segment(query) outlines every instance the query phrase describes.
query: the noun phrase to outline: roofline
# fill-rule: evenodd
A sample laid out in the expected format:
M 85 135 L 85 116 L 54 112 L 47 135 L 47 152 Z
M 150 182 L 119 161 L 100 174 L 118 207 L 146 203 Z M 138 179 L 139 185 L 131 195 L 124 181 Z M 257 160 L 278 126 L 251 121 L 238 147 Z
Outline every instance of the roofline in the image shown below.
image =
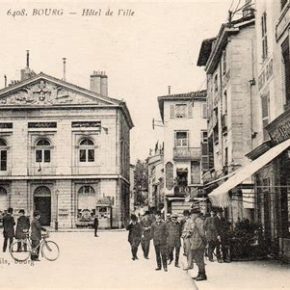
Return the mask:
M 241 30 L 241 29 L 249 26 L 254 24 L 255 20 L 254 16 L 249 16 L 251 17 L 243 18 L 242 20 L 238 20 L 233 22 L 233 26 L 229 26 L 228 22 L 227 24 L 222 24 L 218 34 L 216 38 L 216 41 L 210 53 L 205 65 L 205 71 L 209 74 L 213 73 L 219 60 L 220 55 L 225 46 L 227 45 L 228 39 L 231 35 L 238 34 Z M 200 50 L 199 58 L 200 60 L 200 55 L 202 52 L 202 46 Z M 206 41 L 205 39 L 203 42 Z
M 130 129 L 134 127 L 134 125 L 129 111 L 127 107 L 126 102 L 118 100 L 113 98 L 102 96 L 92 91 L 73 84 L 46 74 L 42 72 L 39 73 L 31 78 L 24 80 L 5 88 L 0 90 L 0 98 L 5 96 L 10 93 L 18 90 L 22 87 L 26 85 L 34 82 L 42 78 L 44 78 L 51 81 L 75 91 L 79 92 L 93 98 L 97 98 L 110 104 L 106 105 L 97 105 L 93 104 L 71 105 L 64 104 L 64 105 L 59 104 L 57 105 L 52 105 L 48 107 L 46 105 L 45 109 L 52 109 L 66 107 L 79 107 L 77 106 L 85 107 L 89 106 L 90 107 L 117 107 L 121 108 L 128 122 Z M 0 109 L 11 109 L 28 108 L 35 109 L 30 105 L 22 105 L 18 107 L 17 105 L 9 106 L 5 105 L 5 107 L 0 107 Z M 34 107 L 38 109 L 41 108 L 45 108 L 40 105 Z
M 195 91 L 187 93 L 181 94 L 183 93 L 171 95 L 158 96 L 157 99 L 158 101 L 160 114 L 163 122 L 164 122 L 164 101 L 174 101 L 178 100 L 185 101 L 191 100 L 196 101 L 206 101 L 207 90 L 202 90 L 200 91 Z M 205 96 L 200 96 L 200 95 L 204 95 Z

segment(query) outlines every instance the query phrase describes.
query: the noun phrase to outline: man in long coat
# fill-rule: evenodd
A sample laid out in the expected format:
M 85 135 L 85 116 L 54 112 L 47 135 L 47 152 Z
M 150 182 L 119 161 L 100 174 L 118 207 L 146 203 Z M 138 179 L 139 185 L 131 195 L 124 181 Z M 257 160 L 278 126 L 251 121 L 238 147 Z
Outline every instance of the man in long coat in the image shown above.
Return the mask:
M 142 235 L 141 244 L 144 256 L 144 258 L 149 259 L 150 242 L 151 236 L 151 230 L 152 220 L 151 220 L 149 215 L 149 211 L 146 211 L 140 222 L 140 224 L 142 228 Z
M 139 245 L 140 245 L 142 233 L 142 229 L 140 223 L 138 223 L 138 219 L 136 215 L 132 214 L 131 216 L 131 220 L 128 226 L 127 227 L 128 232 L 129 230 L 128 239 L 129 244 L 130 242 L 132 255 L 132 260 L 134 260 L 138 259 L 137 254 Z
M 167 242 L 168 234 L 167 223 L 162 220 L 161 217 L 161 212 L 157 212 L 156 215 L 156 221 L 152 224 L 151 229 L 151 235 L 153 239 L 154 248 L 155 248 L 157 266 L 156 271 L 161 270 L 162 265 L 163 265 L 163 269 L 167 272 Z
M 204 223 L 204 227 L 206 239 L 208 244 L 208 255 L 209 261 L 213 262 L 213 253 L 217 245 L 218 241 L 217 219 L 217 218 L 213 209 L 210 212 L 210 217 L 207 217 Z
M 178 216 L 176 214 L 172 214 L 171 217 L 171 222 L 167 224 L 168 230 L 168 237 L 167 242 L 168 252 L 168 256 L 169 260 L 168 265 L 171 264 L 174 258 L 173 255 L 175 249 L 175 266 L 179 268 L 179 257 L 181 244 L 181 240 L 180 240 L 182 232 L 180 223 L 177 220 Z
M 4 239 L 3 248 L 3 252 L 6 252 L 8 241 L 9 239 L 9 247 L 12 244 L 14 236 L 14 229 L 15 221 L 13 215 L 12 217 L 13 211 L 13 209 L 12 208 L 8 208 L 7 213 L 3 218 L 3 233 Z
M 206 280 L 207 278 L 205 270 L 204 253 L 205 253 L 206 241 L 204 229 L 204 222 L 202 218 L 200 216 L 200 211 L 199 207 L 196 207 L 191 210 L 191 222 L 189 230 L 190 240 L 190 251 L 189 249 L 190 254 L 189 256 L 193 259 L 194 259 L 198 267 L 198 275 L 194 278 L 197 282 L 198 281 Z M 193 261 L 191 260 L 188 268 L 192 268 L 192 265 Z
M 94 230 L 94 236 L 97 237 L 98 237 L 97 230 L 98 232 L 99 221 L 97 213 L 94 218 L 93 226 Z
M 30 226 L 30 222 L 28 217 L 26 215 L 25 217 L 25 212 L 22 208 L 19 212 L 20 216 L 17 221 L 15 237 L 19 240 L 21 239 L 26 239 L 26 234 L 28 233 Z M 22 250 L 21 246 L 21 242 L 19 241 L 17 247 L 17 251 L 21 251 Z M 27 251 L 27 245 L 25 242 L 24 247 L 24 251 Z

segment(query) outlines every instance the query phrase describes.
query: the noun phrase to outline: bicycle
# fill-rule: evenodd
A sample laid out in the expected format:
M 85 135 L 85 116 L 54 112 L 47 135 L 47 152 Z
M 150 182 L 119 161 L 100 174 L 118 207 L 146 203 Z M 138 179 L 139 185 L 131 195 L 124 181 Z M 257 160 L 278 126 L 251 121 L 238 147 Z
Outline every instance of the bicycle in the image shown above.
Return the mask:
M 31 242 L 29 238 L 29 233 L 25 231 L 26 237 L 27 238 L 16 240 L 12 243 L 9 249 L 10 254 L 15 261 L 20 262 L 24 262 L 29 259 L 34 252 L 39 249 L 42 256 L 46 259 L 50 261 L 55 261 L 59 256 L 59 247 L 54 241 L 48 240 L 46 239 L 49 237 L 49 233 L 41 234 L 41 240 L 39 244 L 36 248 L 32 248 L 32 246 Z

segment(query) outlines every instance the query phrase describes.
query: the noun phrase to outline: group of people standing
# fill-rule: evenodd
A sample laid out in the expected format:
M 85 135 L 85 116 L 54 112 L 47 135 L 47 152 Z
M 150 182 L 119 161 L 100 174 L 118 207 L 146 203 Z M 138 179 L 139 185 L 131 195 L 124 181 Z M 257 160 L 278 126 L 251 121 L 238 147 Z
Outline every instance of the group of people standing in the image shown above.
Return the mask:
M 184 210 L 182 219 L 178 221 L 178 214 L 170 214 L 165 221 L 162 216 L 161 211 L 151 215 L 148 211 L 138 220 L 138 216 L 131 214 L 131 220 L 127 228 L 129 232 L 128 240 L 131 246 L 132 258 L 134 260 L 138 259 L 137 253 L 139 245 L 141 244 L 145 260 L 149 258 L 150 241 L 152 238 L 155 251 L 157 267 L 155 270 L 159 271 L 163 268 L 166 273 L 168 270 L 168 266 L 174 261 L 175 267 L 179 267 L 179 259 L 181 246 L 183 245 L 183 255 L 186 255 L 187 264 L 184 270 L 188 270 L 193 268 L 194 261 L 198 268 L 198 275 L 193 279 L 200 281 L 207 279 L 204 258 L 206 254 L 210 261 L 214 261 L 213 254 L 215 250 L 218 261 L 221 262 L 226 258 L 226 250 L 224 246 L 225 221 L 220 211 L 216 214 L 212 209 L 210 217 L 202 215 L 199 207 L 195 207 L 190 210 Z
M 19 216 L 17 220 L 17 225 L 13 216 L 13 208 L 8 208 L 7 212 L 3 215 L 3 235 L 4 239 L 3 246 L 3 252 L 6 252 L 9 241 L 9 248 L 12 244 L 15 237 L 18 241 L 17 247 L 17 251 L 27 251 L 26 244 L 24 244 L 24 248 L 22 250 L 20 239 L 27 239 L 27 234 L 31 229 L 31 235 L 30 237 L 31 241 L 32 249 L 36 249 L 31 253 L 31 260 L 35 261 L 39 261 L 39 246 L 41 238 L 41 231 L 46 231 L 46 229 L 41 226 L 39 219 L 40 219 L 40 215 L 39 211 L 34 211 L 33 216 L 31 223 L 29 217 L 25 216 L 25 212 L 23 209 L 19 210 Z M 16 231 L 14 229 L 16 223 Z

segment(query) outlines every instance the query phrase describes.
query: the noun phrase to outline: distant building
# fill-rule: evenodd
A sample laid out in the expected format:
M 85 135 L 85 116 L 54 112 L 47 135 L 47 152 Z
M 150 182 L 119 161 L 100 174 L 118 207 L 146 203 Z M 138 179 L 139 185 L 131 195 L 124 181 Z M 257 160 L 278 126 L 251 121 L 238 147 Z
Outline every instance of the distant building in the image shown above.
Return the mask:
M 207 139 L 206 91 L 198 91 L 182 94 L 171 94 L 158 97 L 159 108 L 164 127 L 164 183 L 165 205 L 165 211 L 181 213 L 186 208 L 190 207 L 189 201 L 194 197 L 198 195 L 198 191 L 202 185 L 202 179 L 201 174 L 203 166 L 202 161 L 202 153 L 201 146 L 202 140 Z
M 0 209 L 4 211 L 8 207 L 13 207 L 17 213 L 18 209 L 24 209 L 29 213 L 36 209 L 40 211 L 43 226 L 54 226 L 57 222 L 60 228 L 72 228 L 91 224 L 93 215 L 99 213 L 101 226 L 123 227 L 123 221 L 129 217 L 129 203 L 130 193 L 129 182 L 130 160 L 129 150 L 130 146 L 130 130 L 133 126 L 130 114 L 125 103 L 107 96 L 107 76 L 96 72 L 91 75 L 91 88 L 88 90 L 43 73 L 35 74 L 29 67 L 29 61 L 27 66 L 21 73 L 22 77 L 20 81 L 0 90 L 0 192 Z
M 147 158 L 148 170 L 148 204 L 149 208 L 152 208 L 159 209 L 164 206 L 164 169 L 163 154 L 163 150 L 162 148 L 158 148 L 152 155 Z
M 208 141 L 209 169 L 204 175 L 205 192 L 210 192 L 216 187 L 221 184 L 239 168 L 248 163 L 249 159 L 245 156 L 253 147 L 253 140 L 259 137 L 261 133 L 253 124 L 252 116 L 260 114 L 253 101 L 253 96 L 256 95 L 256 88 L 255 84 L 256 76 L 256 45 L 255 22 L 254 14 L 251 13 L 237 20 L 228 23 L 222 24 L 217 37 L 204 40 L 201 46 L 198 62 L 198 66 L 204 66 L 207 76 L 208 131 Z M 253 181 L 249 179 L 237 188 L 232 190 L 232 198 L 229 204 L 223 204 L 228 206 L 225 213 L 231 221 L 235 222 L 239 219 L 246 218 L 253 220 L 254 216 L 254 204 Z M 250 202 L 243 203 L 243 196 L 250 196 Z

